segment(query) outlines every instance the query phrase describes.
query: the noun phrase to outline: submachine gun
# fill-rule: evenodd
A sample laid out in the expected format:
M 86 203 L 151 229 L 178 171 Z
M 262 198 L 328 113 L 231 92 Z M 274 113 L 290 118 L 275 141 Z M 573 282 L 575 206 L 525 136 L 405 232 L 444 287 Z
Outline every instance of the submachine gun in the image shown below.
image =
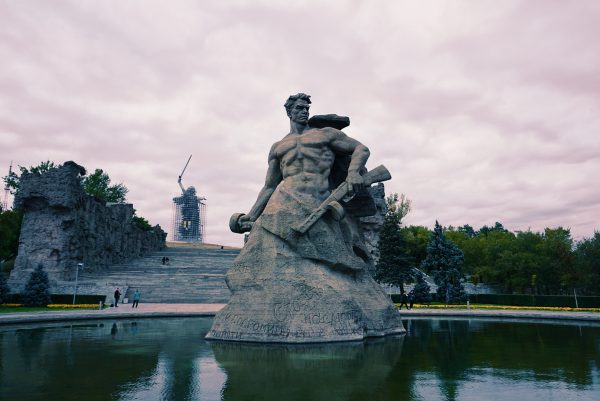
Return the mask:
M 315 210 L 299 225 L 292 226 L 293 231 L 301 235 L 306 233 L 326 212 L 330 211 L 334 219 L 341 220 L 345 215 L 345 211 L 340 202 L 350 194 L 348 183 L 344 181 L 332 192 L 326 200 L 322 202 L 320 206 Z M 390 180 L 392 176 L 385 166 L 381 165 L 362 175 L 365 186 L 369 186 L 375 183 Z M 241 233 L 248 231 L 250 229 L 240 227 L 239 221 L 240 217 L 244 216 L 244 213 L 235 213 L 230 217 L 229 225 L 232 232 Z
M 328 198 L 299 225 L 292 226 L 293 230 L 301 234 L 305 234 L 327 211 L 330 211 L 334 219 L 340 221 L 345 215 L 345 211 L 340 202 L 349 195 L 349 187 L 347 182 L 343 182 L 330 194 Z M 391 174 L 385 166 L 381 165 L 373 169 L 362 175 L 366 187 L 378 182 L 386 181 L 391 179 Z

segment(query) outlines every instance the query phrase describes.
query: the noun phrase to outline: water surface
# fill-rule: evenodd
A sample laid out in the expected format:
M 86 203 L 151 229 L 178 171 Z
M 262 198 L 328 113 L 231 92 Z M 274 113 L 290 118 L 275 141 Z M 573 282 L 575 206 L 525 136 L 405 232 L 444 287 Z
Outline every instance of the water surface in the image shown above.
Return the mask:
M 405 319 L 407 335 L 357 343 L 300 346 L 217 343 L 202 340 L 213 321 L 209 318 L 167 318 L 13 326 L 0 327 L 0 400 L 144 400 L 229 400 L 234 401 L 307 400 L 537 400 L 600 400 L 600 325 L 591 324 L 453 319 Z

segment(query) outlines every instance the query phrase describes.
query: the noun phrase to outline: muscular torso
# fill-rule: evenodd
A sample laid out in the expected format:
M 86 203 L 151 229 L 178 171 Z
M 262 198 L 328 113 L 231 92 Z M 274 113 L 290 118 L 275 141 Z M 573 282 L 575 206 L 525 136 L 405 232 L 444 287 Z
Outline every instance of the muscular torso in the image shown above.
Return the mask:
M 278 160 L 285 186 L 291 187 L 300 192 L 318 195 L 322 195 L 329 191 L 329 183 L 328 179 L 335 155 L 331 148 L 330 143 L 335 132 L 325 129 L 311 129 L 299 134 L 290 134 L 274 145 L 272 156 Z

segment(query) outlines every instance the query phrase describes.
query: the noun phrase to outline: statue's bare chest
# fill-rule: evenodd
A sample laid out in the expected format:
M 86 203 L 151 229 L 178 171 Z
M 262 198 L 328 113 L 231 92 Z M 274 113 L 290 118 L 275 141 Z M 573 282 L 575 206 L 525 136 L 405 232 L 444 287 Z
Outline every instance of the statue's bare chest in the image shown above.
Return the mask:
M 276 147 L 275 152 L 276 156 L 279 160 L 291 157 L 295 158 L 299 156 L 309 156 L 317 157 L 325 153 L 331 152 L 329 145 L 329 139 L 327 135 L 319 130 L 311 130 L 300 135 L 290 135 L 281 140 Z

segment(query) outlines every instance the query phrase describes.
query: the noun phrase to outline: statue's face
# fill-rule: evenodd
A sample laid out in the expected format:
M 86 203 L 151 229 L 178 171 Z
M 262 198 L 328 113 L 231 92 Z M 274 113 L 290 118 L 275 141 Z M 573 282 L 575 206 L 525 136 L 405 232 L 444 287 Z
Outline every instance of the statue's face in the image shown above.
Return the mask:
M 306 124 L 308 120 L 309 116 L 309 112 L 310 104 L 305 101 L 299 98 L 295 103 L 293 107 L 291 108 L 289 118 L 294 122 Z

